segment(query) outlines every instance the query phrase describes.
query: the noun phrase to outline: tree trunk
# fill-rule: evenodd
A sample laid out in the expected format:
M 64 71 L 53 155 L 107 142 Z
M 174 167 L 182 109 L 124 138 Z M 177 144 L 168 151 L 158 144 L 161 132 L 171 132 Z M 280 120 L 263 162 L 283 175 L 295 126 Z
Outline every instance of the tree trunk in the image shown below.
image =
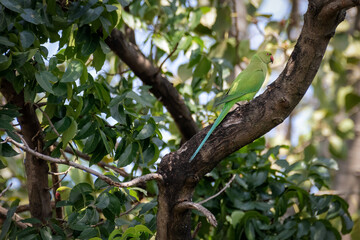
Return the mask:
M 27 180 L 27 187 L 29 199 L 29 204 L 31 216 L 39 219 L 44 222 L 51 217 L 52 213 L 48 183 L 48 163 L 29 154 L 26 154 L 25 163 L 25 169 Z M 20 115 L 17 119 L 21 127 L 21 133 L 29 147 L 41 153 L 43 149 L 43 140 L 41 127 L 35 112 L 34 106 L 30 103 L 26 103 L 24 100 L 24 93 L 21 91 L 18 95 L 15 91 L 11 83 L 2 78 L 0 90 L 8 102 L 20 108 Z

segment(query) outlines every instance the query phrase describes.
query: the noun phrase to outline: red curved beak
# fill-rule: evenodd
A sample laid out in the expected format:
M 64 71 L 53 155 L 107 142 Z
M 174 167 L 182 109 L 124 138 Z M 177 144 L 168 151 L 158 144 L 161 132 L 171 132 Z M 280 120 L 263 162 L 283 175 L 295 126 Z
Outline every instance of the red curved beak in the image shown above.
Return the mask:
M 270 56 L 270 60 L 272 64 L 274 61 L 274 60 L 273 56 Z

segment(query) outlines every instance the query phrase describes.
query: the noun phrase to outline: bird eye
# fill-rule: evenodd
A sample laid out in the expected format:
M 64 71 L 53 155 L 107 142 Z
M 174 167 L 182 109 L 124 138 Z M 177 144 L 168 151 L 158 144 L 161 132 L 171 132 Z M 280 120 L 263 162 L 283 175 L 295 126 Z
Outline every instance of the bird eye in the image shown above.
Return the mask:
M 266 54 L 269 55 L 269 53 Z

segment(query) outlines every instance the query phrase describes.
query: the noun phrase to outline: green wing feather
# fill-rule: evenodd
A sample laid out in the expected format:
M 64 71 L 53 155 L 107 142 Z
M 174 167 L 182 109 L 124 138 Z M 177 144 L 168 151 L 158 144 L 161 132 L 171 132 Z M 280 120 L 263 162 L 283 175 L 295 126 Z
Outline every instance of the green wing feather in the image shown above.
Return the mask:
M 250 100 L 254 97 L 261 87 L 265 79 L 267 67 L 268 65 L 255 56 L 255 59 L 253 56 L 252 60 L 247 68 L 239 74 L 232 84 L 228 92 L 226 97 L 218 102 L 217 105 L 224 103 L 225 104 L 219 116 L 214 123 L 207 134 L 191 157 L 189 161 L 190 162 L 194 159 L 205 143 L 215 129 L 221 122 L 225 118 L 227 114 L 235 103 L 246 100 Z

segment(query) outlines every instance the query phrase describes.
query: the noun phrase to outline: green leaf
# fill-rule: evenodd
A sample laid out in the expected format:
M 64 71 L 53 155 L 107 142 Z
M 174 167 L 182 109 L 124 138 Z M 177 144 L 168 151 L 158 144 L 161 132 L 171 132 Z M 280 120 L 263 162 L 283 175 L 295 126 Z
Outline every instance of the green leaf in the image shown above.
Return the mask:
M 95 134 L 92 135 L 86 140 L 85 145 L 83 151 L 85 153 L 92 153 L 96 148 L 96 147 L 98 144 L 100 140 L 100 138 Z
M 347 94 L 345 97 L 345 108 L 347 112 L 351 110 L 354 107 L 360 103 L 360 96 L 358 94 L 354 93 L 350 92 L 352 93 Z
M 168 54 L 170 54 L 171 50 L 170 51 L 170 46 L 167 40 L 166 40 L 164 36 L 158 34 L 154 34 L 152 38 L 153 42 L 158 48 L 162 50 Z
M 0 37 L 0 45 L 3 45 L 7 47 L 11 47 L 15 46 L 15 43 L 11 42 L 7 37 L 1 36 Z
M 142 233 L 147 233 L 151 235 L 153 235 L 153 234 L 146 226 L 142 225 L 137 225 L 133 227 L 129 227 L 123 234 L 121 238 L 121 240 L 125 240 L 131 238 L 138 239 Z
M 126 97 L 129 98 L 133 99 L 134 100 L 139 104 L 140 104 L 145 107 L 153 107 L 153 105 L 148 101 L 144 99 L 136 93 L 132 91 L 128 91 L 130 92 L 127 92 Z
M 112 152 L 112 148 L 111 148 L 106 136 L 104 132 L 100 130 L 99 130 L 101 138 L 106 149 L 107 153 L 111 153 Z
M 189 25 L 190 29 L 193 29 L 199 25 L 202 14 L 202 13 L 201 9 L 197 9 L 197 10 L 190 12 L 189 21 Z
M 323 223 L 319 221 L 318 221 L 316 222 L 315 222 L 314 226 L 311 227 L 312 233 L 313 238 L 311 239 L 318 240 L 322 240 L 326 239 L 326 234 L 327 232 L 325 227 Z
M 91 185 L 87 183 L 80 183 L 76 185 L 75 185 L 72 189 L 70 193 L 69 201 L 73 203 L 74 203 L 79 199 L 81 198 L 82 200 L 82 195 L 88 194 L 92 193 L 93 190 Z
M 17 199 L 13 202 L 12 202 L 11 206 L 6 215 L 6 218 L 2 225 L 2 230 L 0 235 L 0 239 L 4 239 L 6 235 L 7 235 L 10 228 L 12 222 L 12 218 L 14 214 L 16 211 L 18 205 L 20 201 L 20 199 Z
M 68 67 L 67 68 L 65 73 L 60 81 L 64 83 L 67 82 L 73 82 L 80 78 L 80 75 L 81 77 L 83 71 L 84 65 L 80 60 L 72 60 Z
M 110 102 L 110 94 L 108 89 L 104 87 L 104 85 L 97 82 L 94 83 L 94 84 L 96 91 L 97 94 L 99 99 L 105 104 L 111 103 Z
M 207 57 L 203 57 L 199 63 L 196 67 L 193 74 L 193 77 L 202 77 L 206 75 L 209 71 L 211 68 L 211 62 Z
M 51 73 L 47 71 L 42 71 L 38 73 L 35 73 L 35 77 L 40 86 L 47 92 L 52 93 L 54 94 L 52 86 L 52 84 L 58 81 L 58 79 Z
M 183 37 L 182 37 L 179 43 L 177 50 L 187 50 L 190 46 L 192 42 L 192 37 L 190 36 L 185 36 Z
M 155 132 L 156 127 L 155 124 L 151 123 L 148 123 L 145 125 L 144 126 L 136 137 L 135 139 L 138 140 L 142 140 L 148 138 L 154 134 Z
M 0 145 L 0 155 L 6 157 L 12 157 L 18 155 L 19 153 L 14 150 L 8 143 L 3 143 L 1 144 Z
M 0 159 L 0 169 L 3 169 L 7 167 Z M 2 155 L 1 153 L 0 155 Z
M 58 63 L 58 61 L 56 57 L 54 56 L 55 57 L 51 57 L 49 63 L 49 69 L 47 70 L 51 71 L 55 69 L 56 69 L 56 67 Z
M 13 57 L 13 63 L 15 66 L 16 67 L 20 67 L 25 64 L 24 63 L 28 61 L 36 54 L 38 50 L 36 49 L 30 49 L 29 51 L 21 52 L 16 52 L 12 53 Z
M 245 227 L 245 234 L 248 240 L 255 240 L 255 234 L 254 227 L 251 221 L 247 221 L 249 222 L 246 222 Z
M 23 47 L 23 48 L 27 48 L 31 46 L 34 42 L 35 41 L 35 37 L 33 33 L 29 31 L 25 30 L 26 31 L 23 31 L 19 33 L 20 37 L 20 41 Z
M 201 53 L 200 48 L 196 48 L 198 49 L 192 50 L 188 66 L 188 68 L 190 68 L 194 66 L 200 61 L 201 57 Z
M 51 229 L 47 227 L 42 227 L 40 230 L 40 234 L 42 239 L 45 240 L 52 240 L 53 238 L 52 239 Z
M 110 203 L 110 199 L 108 195 L 108 193 L 103 193 L 101 194 L 100 194 L 96 201 L 95 206 L 100 209 L 104 209 L 104 208 L 108 207 L 108 206 Z
M 83 139 L 87 137 L 88 137 L 94 133 L 95 133 L 96 125 L 94 122 L 88 121 L 90 122 L 88 122 L 81 128 L 80 128 L 78 133 L 75 138 L 76 139 Z
M 73 139 L 77 132 L 77 122 L 73 119 L 71 118 L 72 121 L 69 127 L 64 132 L 62 136 L 63 148 L 64 149 L 66 148 L 69 141 Z
M 122 104 L 118 103 L 119 104 L 115 104 L 112 106 L 110 106 L 110 112 L 112 117 L 121 124 L 124 125 L 126 125 L 126 115 L 124 111 L 124 108 Z
M 136 143 L 132 143 L 128 145 L 127 146 L 122 154 L 120 155 L 117 166 L 119 167 L 123 167 L 128 165 L 134 161 L 137 153 L 138 148 L 138 144 Z
M 98 46 L 94 53 L 93 54 L 93 59 L 92 64 L 97 72 L 101 70 L 104 64 L 106 57 L 105 53 L 102 51 L 101 47 Z
M 237 210 L 235 212 L 234 210 L 231 214 L 231 223 L 234 229 L 236 228 L 236 227 L 240 222 L 242 218 L 245 214 L 243 211 Z
M 112 5 L 106 4 L 105 3 L 105 7 L 107 12 L 110 12 L 114 11 L 118 9 L 118 7 Z
M 104 10 L 105 9 L 101 6 L 100 6 L 93 9 L 92 8 L 88 9 L 86 13 L 82 16 L 80 22 L 80 26 L 90 23 L 94 21 L 99 18 L 99 17 Z
M 130 14 L 125 11 L 122 11 L 121 14 L 121 16 L 123 20 L 130 28 L 135 29 L 136 27 L 135 21 L 136 23 L 136 21 L 133 15 Z
M 96 228 L 92 228 L 91 226 L 91 228 L 87 228 L 81 232 L 80 236 L 76 237 L 79 239 L 85 239 L 87 240 L 93 237 L 98 236 L 98 230 Z
M 305 220 L 304 220 L 299 223 L 298 224 L 298 229 L 296 237 L 297 239 L 301 239 L 301 237 L 305 236 L 309 233 L 310 229 L 310 225 L 309 221 Z
M 97 35 L 93 34 L 89 35 L 91 36 L 87 36 L 86 40 L 83 44 L 82 42 L 81 50 L 81 54 L 85 56 L 87 56 L 93 53 L 97 48 L 99 44 L 99 37 Z
M 5 6 L 7 8 L 15 12 L 20 13 L 22 12 L 22 8 L 21 4 L 17 1 L 3 0 L 1 0 L 1 4 Z
M 19 15 L 26 21 L 36 25 L 44 23 L 39 13 L 36 11 L 32 9 L 27 8 L 22 10 L 24 12 Z
M 0 72 L 5 70 L 8 69 L 12 62 L 12 55 L 11 55 L 8 57 L 4 55 L 0 55 Z

